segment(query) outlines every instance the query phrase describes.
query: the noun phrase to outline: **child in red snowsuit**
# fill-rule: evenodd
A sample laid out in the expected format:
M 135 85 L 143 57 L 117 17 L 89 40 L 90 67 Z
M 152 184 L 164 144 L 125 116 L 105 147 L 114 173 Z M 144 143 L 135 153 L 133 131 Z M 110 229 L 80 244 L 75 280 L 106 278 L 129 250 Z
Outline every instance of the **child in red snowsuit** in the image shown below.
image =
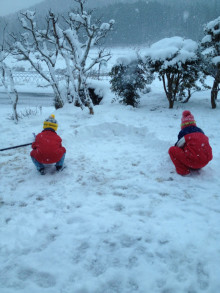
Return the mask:
M 209 140 L 202 130 L 196 126 L 196 121 L 195 123 L 194 117 L 191 112 L 186 110 L 182 114 L 181 126 L 181 130 L 178 135 L 178 140 L 174 146 L 170 147 L 169 152 L 170 157 L 174 164 L 176 168 L 176 172 L 181 175 L 185 175 L 189 174 L 191 169 L 198 169 L 202 168 L 208 164 L 208 162 L 212 160 L 212 149 L 209 144 Z
M 55 115 L 51 114 L 44 122 L 43 128 L 44 130 L 36 136 L 35 140 L 32 144 L 33 149 L 30 154 L 33 162 L 39 172 L 43 175 L 45 174 L 44 164 L 51 164 L 55 163 L 56 169 L 58 171 L 62 169 L 64 161 L 66 150 L 62 145 L 62 139 L 57 135 L 56 131 L 58 127 L 58 123 L 55 119 Z

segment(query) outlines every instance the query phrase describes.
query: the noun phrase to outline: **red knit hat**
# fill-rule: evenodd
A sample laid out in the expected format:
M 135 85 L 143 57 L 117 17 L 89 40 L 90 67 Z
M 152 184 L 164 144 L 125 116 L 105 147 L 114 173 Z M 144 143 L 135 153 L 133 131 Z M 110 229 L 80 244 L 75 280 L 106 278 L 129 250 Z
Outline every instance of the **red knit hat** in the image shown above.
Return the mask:
M 196 121 L 194 120 L 194 116 L 192 115 L 190 111 L 186 110 L 185 111 L 184 110 L 182 114 L 181 125 L 181 129 L 182 129 L 188 126 L 196 126 Z

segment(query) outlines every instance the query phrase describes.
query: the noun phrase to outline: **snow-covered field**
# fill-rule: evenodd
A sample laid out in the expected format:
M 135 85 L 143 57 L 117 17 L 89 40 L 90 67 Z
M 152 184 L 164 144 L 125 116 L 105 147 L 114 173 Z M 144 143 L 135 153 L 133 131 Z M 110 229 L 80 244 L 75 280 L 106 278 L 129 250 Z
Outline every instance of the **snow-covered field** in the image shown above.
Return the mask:
M 57 111 L 50 107 L 44 107 L 37 115 L 23 118 L 17 125 L 7 117 L 12 110 L 10 106 L 2 105 L 0 109 L 1 123 L 1 148 L 30 142 L 34 139 L 32 133 L 40 133 L 44 119 L 54 113 L 59 124 L 57 133 L 61 136 L 67 151 L 65 163 L 66 168 L 60 173 L 54 173 L 54 166 L 48 166 L 45 177 L 38 174 L 30 158 L 30 146 L 6 151 L 0 153 L 0 293 L 7 293 L 184 293 L 218 293 L 220 286 L 220 148 L 220 107 L 214 110 L 210 109 L 210 91 L 194 94 L 188 104 L 175 104 L 174 109 L 170 111 L 160 82 L 156 80 L 151 87 L 151 92 L 143 96 L 140 107 L 136 109 L 111 103 L 113 96 L 105 80 L 105 96 L 101 105 L 95 107 L 95 116 L 89 115 L 87 110 L 82 111 L 78 108 L 68 105 Z M 177 175 L 168 154 L 168 148 L 176 142 L 180 126 L 181 114 L 184 109 L 190 110 L 195 117 L 197 124 L 209 138 L 213 151 L 213 160 L 203 169 L 185 177 Z M 19 106 L 18 111 L 22 111 L 24 106 Z M 34 91 L 30 84 L 30 90 Z

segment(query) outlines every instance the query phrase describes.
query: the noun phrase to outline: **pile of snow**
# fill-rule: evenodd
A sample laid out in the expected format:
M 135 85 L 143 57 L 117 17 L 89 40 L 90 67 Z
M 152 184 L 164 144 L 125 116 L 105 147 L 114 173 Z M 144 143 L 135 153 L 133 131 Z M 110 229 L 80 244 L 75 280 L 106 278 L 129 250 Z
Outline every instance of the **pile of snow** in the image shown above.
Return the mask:
M 54 112 L 59 124 L 58 133 L 62 138 L 67 151 L 65 163 L 66 168 L 60 173 L 56 173 L 54 166 L 47 166 L 45 177 L 38 174 L 29 156 L 30 146 L 1 152 L 0 163 L 1 182 L 0 187 L 0 223 L 1 227 L 0 248 L 0 292 L 5 293 L 104 293 L 136 293 L 177 293 L 196 292 L 217 293 L 220 287 L 219 271 L 220 255 L 220 208 L 219 184 L 220 170 L 220 142 L 219 133 L 220 117 L 219 108 L 212 110 L 210 106 L 210 92 L 204 92 L 194 95 L 188 104 L 178 104 L 170 111 L 161 84 L 155 79 L 151 92 L 142 97 L 140 107 L 136 109 L 110 103 L 113 97 L 108 89 L 101 105 L 95 106 L 95 116 L 89 115 L 87 111 L 68 105 L 57 111 L 50 107 L 43 108 L 41 114 L 24 118 L 17 125 L 6 117 L 12 111 L 10 105 L 1 105 L 0 111 L 1 121 L 1 148 L 31 142 L 33 132 L 40 133 L 44 119 Z M 209 136 L 214 158 L 206 167 L 186 177 L 178 176 L 168 155 L 168 148 L 175 143 L 180 129 L 181 115 L 184 109 L 189 109 L 194 115 L 198 125 Z M 23 106 L 19 106 L 19 111 L 23 110 Z

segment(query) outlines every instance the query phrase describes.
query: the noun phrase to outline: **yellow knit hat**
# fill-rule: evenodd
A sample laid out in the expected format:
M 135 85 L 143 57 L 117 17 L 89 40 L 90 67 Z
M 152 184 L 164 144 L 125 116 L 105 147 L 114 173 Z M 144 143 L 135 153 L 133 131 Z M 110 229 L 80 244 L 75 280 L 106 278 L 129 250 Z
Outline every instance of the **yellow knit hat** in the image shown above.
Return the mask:
M 55 120 L 55 115 L 53 114 L 51 114 L 47 120 L 46 118 L 43 125 L 43 129 L 50 128 L 56 131 L 58 127 L 58 124 L 56 118 Z

